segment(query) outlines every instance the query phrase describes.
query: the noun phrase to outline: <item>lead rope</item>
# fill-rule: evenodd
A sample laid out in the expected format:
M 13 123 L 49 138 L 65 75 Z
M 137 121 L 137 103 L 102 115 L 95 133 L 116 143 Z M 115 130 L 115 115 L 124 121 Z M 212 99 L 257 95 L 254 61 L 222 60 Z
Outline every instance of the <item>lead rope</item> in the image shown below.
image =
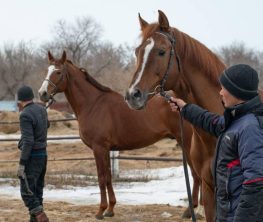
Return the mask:
M 196 218 L 194 210 L 192 198 L 191 191 L 189 176 L 187 164 L 185 149 L 184 143 L 184 139 L 183 122 L 183 118 L 179 109 L 180 123 L 180 127 L 181 143 L 183 160 L 183 164 L 185 177 L 185 181 L 187 190 L 188 199 L 190 211 L 191 212 L 192 222 L 196 222 Z M 162 89 L 160 92 L 160 95 L 164 97 L 168 102 L 172 102 L 171 100 L 171 96 L 169 95 Z
M 180 125 L 181 141 L 182 146 L 183 162 L 184 169 L 185 179 L 187 190 L 189 206 L 193 222 L 196 222 L 196 219 L 194 209 L 192 198 L 190 184 L 188 169 L 187 164 L 185 149 L 184 142 L 183 124 L 183 118 L 180 111 L 179 110 L 180 121 Z
M 53 95 L 50 100 L 49 100 L 47 105 L 44 107 L 47 109 L 55 102 L 57 101 L 53 98 Z

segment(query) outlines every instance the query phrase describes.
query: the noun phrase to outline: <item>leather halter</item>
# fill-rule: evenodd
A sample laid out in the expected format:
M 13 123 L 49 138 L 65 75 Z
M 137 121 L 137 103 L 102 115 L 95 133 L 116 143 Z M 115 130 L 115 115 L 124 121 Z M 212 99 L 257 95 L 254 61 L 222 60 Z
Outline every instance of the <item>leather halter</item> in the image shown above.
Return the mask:
M 43 81 L 47 81 L 49 85 L 50 84 L 53 87 L 52 92 L 50 94 L 50 98 L 48 102 L 48 105 L 45 107 L 47 108 L 53 104 L 56 100 L 55 101 L 54 97 L 56 94 L 58 90 L 59 86 L 63 81 L 64 80 L 64 76 L 65 74 L 67 78 L 67 73 L 64 73 L 63 70 L 65 70 L 64 65 L 63 66 L 61 69 L 56 69 L 56 71 L 59 70 L 61 70 L 61 75 L 59 79 L 56 83 L 52 82 L 50 79 L 46 79 Z
M 165 92 L 164 90 L 164 86 L 168 78 L 169 70 L 171 66 L 172 60 L 172 56 L 175 55 L 177 63 L 178 70 L 179 72 L 181 71 L 180 60 L 175 48 L 176 46 L 176 41 L 175 37 L 171 34 L 166 32 L 160 31 L 159 31 L 155 33 L 157 33 L 163 36 L 169 40 L 171 44 L 169 58 L 167 67 L 162 79 L 160 82 L 160 84 L 156 86 L 153 92 L 149 93 L 149 95 L 153 94 L 157 94 L 158 92 L 159 87 L 160 89 L 160 94 L 167 100 L 171 99 L 170 98 Z

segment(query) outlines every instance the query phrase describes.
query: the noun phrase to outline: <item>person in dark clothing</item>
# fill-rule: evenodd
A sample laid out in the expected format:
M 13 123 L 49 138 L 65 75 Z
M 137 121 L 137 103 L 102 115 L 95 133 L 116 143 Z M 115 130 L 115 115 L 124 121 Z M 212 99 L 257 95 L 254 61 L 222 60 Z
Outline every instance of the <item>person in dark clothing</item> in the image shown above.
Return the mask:
M 263 222 L 263 105 L 258 94 L 258 75 L 256 71 L 248 65 L 239 64 L 230 67 L 223 72 L 219 79 L 222 88 L 220 92 L 225 109 L 223 116 L 211 113 L 194 104 L 186 104 L 186 102 L 178 98 L 171 98 L 170 104 L 172 111 L 180 111 L 183 117 L 194 125 L 201 128 L 210 133 L 218 138 L 212 170 L 215 182 L 216 204 L 216 222 Z
M 48 222 L 49 220 L 43 209 L 43 192 L 47 161 L 47 153 L 46 149 L 47 145 L 47 129 L 49 125 L 46 109 L 42 106 L 33 102 L 34 95 L 30 86 L 23 86 L 17 91 L 18 102 L 22 108 L 22 112 L 20 114 L 20 122 L 21 138 L 18 144 L 18 147 L 21 151 L 20 160 L 17 175 L 20 180 L 20 192 L 25 205 L 28 208 L 30 216 L 30 222 Z

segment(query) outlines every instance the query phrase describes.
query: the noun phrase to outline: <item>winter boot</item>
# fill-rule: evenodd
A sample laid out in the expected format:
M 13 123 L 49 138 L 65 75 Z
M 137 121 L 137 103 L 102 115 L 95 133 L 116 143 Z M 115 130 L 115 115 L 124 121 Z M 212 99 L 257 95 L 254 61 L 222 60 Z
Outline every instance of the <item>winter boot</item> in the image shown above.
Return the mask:
M 36 215 L 37 222 L 49 222 L 49 220 L 47 216 L 44 212 L 39 213 L 41 214 Z

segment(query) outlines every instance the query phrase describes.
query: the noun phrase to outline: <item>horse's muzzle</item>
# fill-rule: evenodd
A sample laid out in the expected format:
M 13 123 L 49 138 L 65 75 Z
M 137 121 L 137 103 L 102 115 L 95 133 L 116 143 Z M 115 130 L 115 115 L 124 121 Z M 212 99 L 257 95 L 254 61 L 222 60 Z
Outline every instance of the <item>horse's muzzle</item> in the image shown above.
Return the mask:
M 138 89 L 134 89 L 130 91 L 128 91 L 126 92 L 125 99 L 126 102 L 131 109 L 139 110 L 144 109 L 147 98 L 145 98 L 144 94 Z
M 51 96 L 46 92 L 41 92 L 43 93 L 39 93 L 40 99 L 40 100 L 44 102 L 48 102 L 50 100 Z

